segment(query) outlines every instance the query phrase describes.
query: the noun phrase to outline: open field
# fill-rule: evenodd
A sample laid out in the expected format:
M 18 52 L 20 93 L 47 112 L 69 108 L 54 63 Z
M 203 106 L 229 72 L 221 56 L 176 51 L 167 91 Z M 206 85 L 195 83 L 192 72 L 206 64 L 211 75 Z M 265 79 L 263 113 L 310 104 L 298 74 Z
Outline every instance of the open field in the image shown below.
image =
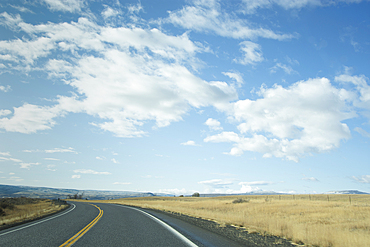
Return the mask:
M 150 208 L 179 213 L 211 220 L 218 222 L 221 228 L 227 224 L 241 227 L 251 233 L 255 232 L 283 237 L 291 240 L 296 243 L 312 246 L 370 246 L 370 195 L 276 195 L 272 196 L 235 196 L 206 198 L 200 197 L 159 197 L 133 198 L 110 200 L 104 202 L 115 203 Z
M 61 210 L 68 206 L 65 202 L 46 199 L 41 199 L 25 198 L 0 198 L 0 229 L 5 226 L 17 223 L 24 221 L 30 220 L 50 214 Z

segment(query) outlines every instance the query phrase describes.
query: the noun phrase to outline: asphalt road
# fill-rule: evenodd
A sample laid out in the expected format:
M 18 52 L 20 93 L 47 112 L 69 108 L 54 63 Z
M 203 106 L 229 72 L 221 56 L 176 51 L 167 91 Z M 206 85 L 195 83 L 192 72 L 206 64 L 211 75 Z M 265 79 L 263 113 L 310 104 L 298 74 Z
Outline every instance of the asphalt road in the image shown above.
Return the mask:
M 136 247 L 140 246 L 174 246 L 178 247 L 187 246 L 220 246 L 237 247 L 241 245 L 226 238 L 165 214 L 158 212 L 147 210 L 144 211 L 133 208 L 120 205 L 96 203 L 91 204 L 83 202 L 73 202 L 72 207 L 66 211 L 53 216 L 4 230 L 0 231 L 0 246 L 26 246 L 30 247 L 35 246 L 39 247 L 44 246 L 77 246 L 132 246 Z M 76 237 L 78 232 L 83 233 Z

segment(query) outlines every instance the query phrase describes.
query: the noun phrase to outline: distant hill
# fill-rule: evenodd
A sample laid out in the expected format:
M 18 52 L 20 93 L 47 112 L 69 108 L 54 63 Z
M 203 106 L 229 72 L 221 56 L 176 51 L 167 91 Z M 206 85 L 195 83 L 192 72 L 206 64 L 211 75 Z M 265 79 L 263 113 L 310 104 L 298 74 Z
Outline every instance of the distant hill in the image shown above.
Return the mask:
M 9 197 L 23 197 L 42 198 L 57 199 L 55 198 L 65 199 L 76 194 L 81 195 L 83 199 L 96 200 L 100 199 L 104 200 L 133 197 L 139 197 L 162 196 L 172 196 L 174 195 L 162 194 L 156 194 L 148 192 L 115 191 L 91 190 L 62 189 L 41 187 L 22 186 L 2 185 L 0 183 L 0 198 Z
M 330 191 L 325 194 L 369 194 L 369 193 L 356 190 L 343 190 L 341 191 Z
M 254 192 L 246 193 L 228 194 L 200 194 L 200 197 L 213 197 L 226 196 L 230 196 L 247 195 L 282 195 L 285 193 L 280 193 L 272 191 L 256 191 Z

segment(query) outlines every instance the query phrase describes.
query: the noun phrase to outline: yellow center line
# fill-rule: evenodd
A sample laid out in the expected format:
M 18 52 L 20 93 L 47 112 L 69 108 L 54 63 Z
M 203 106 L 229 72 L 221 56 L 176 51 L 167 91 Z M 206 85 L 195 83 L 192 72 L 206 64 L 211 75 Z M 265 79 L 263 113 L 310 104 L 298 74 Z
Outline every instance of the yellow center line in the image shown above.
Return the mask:
M 81 230 L 76 234 L 61 245 L 58 247 L 66 247 L 71 246 L 79 239 L 88 231 L 95 225 L 102 216 L 103 214 L 103 210 L 101 210 L 98 206 L 91 204 L 89 204 L 96 207 L 99 211 L 99 213 L 97 217 Z

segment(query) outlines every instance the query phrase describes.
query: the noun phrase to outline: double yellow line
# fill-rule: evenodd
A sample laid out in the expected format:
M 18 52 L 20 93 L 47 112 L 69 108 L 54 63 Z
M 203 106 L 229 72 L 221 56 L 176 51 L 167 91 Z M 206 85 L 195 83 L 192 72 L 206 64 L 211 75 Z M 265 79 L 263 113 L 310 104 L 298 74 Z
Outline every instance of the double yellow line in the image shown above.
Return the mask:
M 81 230 L 76 234 L 61 245 L 58 247 L 67 247 L 71 246 L 79 239 L 88 231 L 95 225 L 102 216 L 103 214 L 103 210 L 101 210 L 98 206 L 91 204 L 89 204 L 96 207 L 99 211 L 99 213 L 97 217 Z

